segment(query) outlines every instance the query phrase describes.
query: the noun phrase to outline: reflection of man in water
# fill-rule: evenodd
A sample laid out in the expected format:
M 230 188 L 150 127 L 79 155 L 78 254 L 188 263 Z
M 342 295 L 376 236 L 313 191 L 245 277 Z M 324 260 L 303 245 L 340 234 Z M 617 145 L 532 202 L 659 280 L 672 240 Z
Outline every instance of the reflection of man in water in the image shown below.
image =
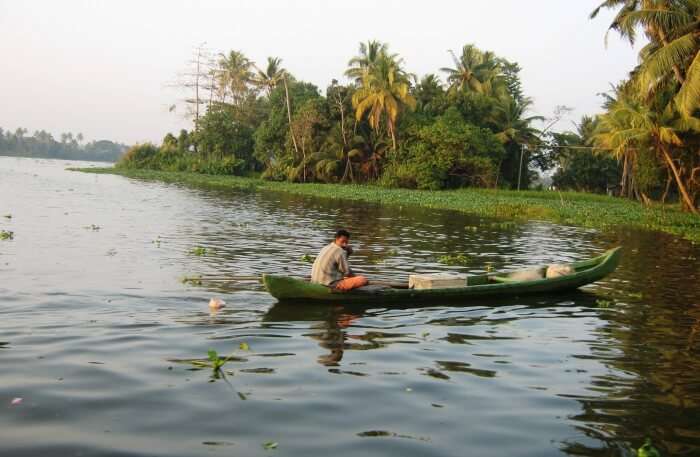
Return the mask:
M 320 364 L 327 366 L 338 366 L 343 357 L 345 348 L 347 335 L 345 329 L 359 316 L 351 314 L 336 314 L 334 311 L 331 316 L 321 324 L 323 327 L 323 332 L 312 337 L 320 340 L 320 346 L 329 350 L 329 353 L 321 355 L 317 359 Z
M 352 248 L 349 245 L 350 234 L 347 230 L 341 229 L 336 232 L 334 241 L 322 249 L 316 258 L 312 267 L 312 271 L 311 282 L 321 284 L 342 291 L 347 291 L 367 285 L 369 281 L 363 276 L 355 276 L 348 263 L 348 254 L 352 252 Z

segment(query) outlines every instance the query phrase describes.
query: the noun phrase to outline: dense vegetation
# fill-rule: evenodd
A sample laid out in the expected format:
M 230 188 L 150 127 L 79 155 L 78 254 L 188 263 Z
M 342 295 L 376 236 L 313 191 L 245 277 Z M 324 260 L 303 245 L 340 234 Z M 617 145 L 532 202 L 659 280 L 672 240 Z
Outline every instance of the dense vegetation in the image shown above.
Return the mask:
M 629 79 L 618 84 L 605 103 L 605 112 L 596 119 L 592 139 L 595 146 L 609 153 L 622 163 L 621 195 L 649 201 L 651 194 L 665 181 L 661 198 L 665 199 L 671 189 L 678 193 L 683 209 L 697 214 L 700 201 L 700 121 L 698 117 L 700 105 L 700 0 L 606 0 L 591 15 L 596 16 L 601 8 L 617 9 L 617 14 L 610 27 L 633 44 L 641 31 L 649 42 L 639 52 L 639 64 L 631 73 Z
M 83 136 L 80 132 L 75 136 L 71 133 L 62 133 L 60 142 L 55 140 L 51 134 L 43 130 L 37 131 L 31 136 L 26 136 L 28 129 L 19 128 L 14 132 L 4 130 L 0 127 L 0 155 L 26 157 L 79 160 L 114 162 L 118 161 L 128 147 L 125 145 L 106 140 L 94 141 L 83 143 Z
M 452 53 L 453 65 L 439 70 L 447 78 L 444 84 L 435 73 L 419 78 L 406 71 L 403 60 L 384 43 L 371 41 L 361 44 L 359 54 L 350 60 L 345 75 L 350 82 L 344 85 L 333 79 L 323 96 L 315 85 L 299 80 L 282 68 L 280 58 L 269 58 L 265 67 L 260 69 L 239 51 L 222 54 L 196 89 L 210 96 L 190 99 L 196 105 L 194 129 L 174 135 L 168 134 L 160 146 L 147 144 L 134 147 L 120 163 L 119 167 L 229 174 L 261 173 L 267 179 L 300 182 L 378 182 L 384 185 L 428 189 L 456 188 L 465 186 L 504 187 L 527 187 L 533 177 L 529 165 L 536 162 L 546 165 L 542 151 L 543 135 L 532 124 L 541 118 L 525 115 L 532 102 L 522 92 L 517 64 L 471 45 L 464 46 L 458 54 Z M 520 167 L 521 152 L 524 164 Z
M 360 44 L 359 54 L 348 61 L 345 86 L 334 79 L 322 95 L 316 86 L 299 80 L 281 67 L 281 58 L 269 58 L 263 70 L 238 51 L 221 54 L 214 65 L 196 77 L 195 97 L 188 100 L 195 115 L 193 130 L 165 136 L 162 145 L 137 145 L 126 154 L 118 167 L 240 175 L 259 173 L 269 181 L 377 183 L 384 186 L 437 190 L 463 187 L 530 188 L 536 170 L 556 169 L 552 181 L 557 188 L 591 192 L 614 193 L 650 204 L 652 200 L 678 199 L 685 211 L 697 213 L 700 195 L 700 121 L 697 117 L 700 98 L 700 60 L 698 56 L 700 0 L 606 0 L 591 16 L 596 16 L 600 8 L 620 8 L 611 27 L 633 42 L 641 29 L 650 43 L 640 51 L 640 65 L 603 100 L 605 112 L 595 117 L 583 117 L 576 131 L 552 132 L 561 111 L 548 119 L 528 114 L 532 102 L 523 92 L 517 64 L 468 43 L 457 53 L 450 52 L 453 65 L 438 70 L 445 82 L 435 73 L 419 78 L 406 70 L 403 58 L 390 51 L 387 44 L 375 41 Z

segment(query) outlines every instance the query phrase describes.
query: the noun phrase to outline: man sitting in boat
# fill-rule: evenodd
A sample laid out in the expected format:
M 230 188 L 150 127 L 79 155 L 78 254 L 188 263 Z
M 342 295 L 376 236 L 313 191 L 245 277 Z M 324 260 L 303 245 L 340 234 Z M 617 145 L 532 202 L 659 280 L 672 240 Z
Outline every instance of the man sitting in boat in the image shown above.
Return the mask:
M 363 276 L 354 275 L 348 263 L 348 253 L 353 251 L 349 245 L 350 234 L 347 230 L 341 229 L 336 232 L 334 241 L 322 249 L 313 263 L 312 270 L 311 282 L 321 284 L 335 289 L 341 291 L 347 291 L 364 286 L 368 284 L 368 280 Z

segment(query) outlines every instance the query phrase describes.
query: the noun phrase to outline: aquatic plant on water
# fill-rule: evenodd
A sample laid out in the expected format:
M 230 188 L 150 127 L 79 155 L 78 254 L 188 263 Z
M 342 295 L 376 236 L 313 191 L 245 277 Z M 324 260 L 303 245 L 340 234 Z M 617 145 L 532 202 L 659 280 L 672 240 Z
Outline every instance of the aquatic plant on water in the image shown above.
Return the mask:
M 312 256 L 306 253 L 301 256 L 300 260 L 303 262 L 309 263 L 313 263 L 315 261 L 315 257 Z
M 681 212 L 678 206 L 654 204 L 646 207 L 629 200 L 601 195 L 574 192 L 520 191 L 469 188 L 443 191 L 428 191 L 388 188 L 371 185 L 275 182 L 235 176 L 215 176 L 183 172 L 165 172 L 148 170 L 100 169 L 79 169 L 84 172 L 118 174 L 134 178 L 224 189 L 235 189 L 245 191 L 271 191 L 348 201 L 362 201 L 402 207 L 420 207 L 458 211 L 465 213 L 504 219 L 505 224 L 498 229 L 514 228 L 513 221 L 545 220 L 557 223 L 609 230 L 625 227 L 661 231 L 679 236 L 700 243 L 700 218 L 694 215 Z M 562 199 L 566 201 L 566 205 L 561 204 Z
M 637 452 L 637 457 L 661 457 L 660 453 L 652 444 L 651 438 L 646 438 L 645 444 L 640 447 Z
M 14 237 L 14 232 L 10 231 L 2 230 L 0 230 L 0 240 L 12 240 Z
M 181 283 L 186 284 L 201 286 L 202 284 L 202 279 L 201 275 L 199 276 L 186 276 L 181 279 Z
M 207 254 L 207 249 L 203 247 L 199 246 L 196 246 L 189 251 L 190 254 L 198 256 L 203 256 Z
M 464 266 L 468 265 L 470 261 L 469 257 L 464 255 L 460 253 L 461 254 L 447 255 L 438 256 L 437 261 L 440 263 L 451 266 Z

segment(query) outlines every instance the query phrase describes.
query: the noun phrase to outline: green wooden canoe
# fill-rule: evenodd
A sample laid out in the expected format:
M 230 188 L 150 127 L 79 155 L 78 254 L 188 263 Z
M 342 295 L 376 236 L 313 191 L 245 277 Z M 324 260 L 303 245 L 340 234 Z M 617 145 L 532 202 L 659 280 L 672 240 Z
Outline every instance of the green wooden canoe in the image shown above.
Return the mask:
M 468 276 L 468 286 L 432 289 L 410 289 L 406 287 L 382 287 L 370 286 L 346 292 L 337 291 L 325 286 L 311 283 L 302 279 L 265 273 L 262 278 L 263 283 L 268 292 L 280 301 L 293 301 L 339 303 L 402 303 L 456 301 L 485 297 L 506 296 L 517 296 L 527 294 L 538 294 L 572 290 L 599 280 L 613 272 L 619 264 L 622 249 L 618 247 L 609 250 L 600 256 L 591 259 L 567 264 L 574 268 L 574 273 L 556 278 L 519 281 L 509 278 L 514 272 Z M 543 276 L 547 266 L 542 266 L 519 271 L 538 271 Z

